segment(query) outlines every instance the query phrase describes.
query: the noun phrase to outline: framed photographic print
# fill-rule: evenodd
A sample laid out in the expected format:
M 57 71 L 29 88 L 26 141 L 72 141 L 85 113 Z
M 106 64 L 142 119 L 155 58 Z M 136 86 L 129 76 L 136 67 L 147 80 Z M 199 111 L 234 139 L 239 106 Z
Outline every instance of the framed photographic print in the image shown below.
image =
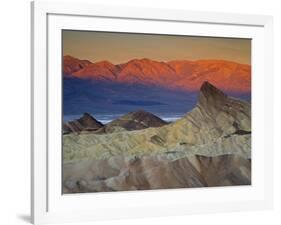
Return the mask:
M 37 1 L 32 3 L 33 40 L 32 57 L 32 118 L 32 219 L 34 224 L 43 223 L 175 215 L 194 213 L 263 209 L 272 207 L 273 118 L 272 31 L 272 17 L 266 16 L 197 12 L 176 10 L 112 7 L 97 5 Z

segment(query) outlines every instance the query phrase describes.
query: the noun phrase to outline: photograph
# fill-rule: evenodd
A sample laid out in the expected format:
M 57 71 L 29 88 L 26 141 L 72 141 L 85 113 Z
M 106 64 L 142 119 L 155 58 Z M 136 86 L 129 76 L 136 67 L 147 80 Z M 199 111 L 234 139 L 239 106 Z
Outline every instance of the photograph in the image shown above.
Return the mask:
M 62 149 L 62 177 L 62 194 L 156 190 L 165 189 L 223 187 L 232 186 L 251 185 L 251 38 L 240 38 L 143 33 L 132 33 L 101 31 L 68 30 L 62 29 L 61 33 L 62 37 L 61 75 L 62 83 L 62 104 L 61 127 Z

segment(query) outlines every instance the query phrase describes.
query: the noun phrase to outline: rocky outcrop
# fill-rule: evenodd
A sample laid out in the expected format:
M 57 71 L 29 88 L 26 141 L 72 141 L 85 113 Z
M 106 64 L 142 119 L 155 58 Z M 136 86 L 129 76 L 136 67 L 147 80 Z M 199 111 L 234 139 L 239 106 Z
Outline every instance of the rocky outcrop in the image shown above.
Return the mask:
M 135 112 L 131 112 L 119 118 L 114 120 L 111 122 L 107 124 L 98 131 L 95 133 L 102 133 L 100 134 L 107 133 L 112 133 L 118 131 L 128 131 L 145 129 L 151 127 L 160 127 L 169 123 L 165 121 L 151 113 L 143 111 L 144 110 L 140 110 Z
M 94 118 L 88 113 L 84 113 L 82 117 L 76 120 L 63 123 L 63 134 L 75 133 L 79 133 L 83 131 L 88 131 L 88 132 L 92 131 L 96 131 L 105 125 L 98 121 Z
M 68 163 L 64 164 L 64 193 L 87 192 L 121 191 L 134 190 L 144 190 L 174 188 L 207 187 L 212 186 L 247 185 L 251 184 L 251 161 L 234 155 L 223 155 L 215 157 L 210 157 L 195 155 L 174 160 L 170 160 L 166 155 L 158 155 L 158 156 L 126 157 L 113 157 L 109 159 L 99 160 L 87 160 L 77 163 Z
M 248 133 L 251 129 L 251 105 L 247 102 L 236 99 L 231 98 L 226 96 L 224 93 L 208 82 L 204 82 L 200 90 L 199 95 L 199 99 L 198 103 L 197 108 L 209 115 L 215 120 L 218 125 L 222 130 L 226 130 L 226 127 L 231 127 L 233 131 L 240 133 L 244 131 Z M 229 125 L 232 124 L 232 126 Z

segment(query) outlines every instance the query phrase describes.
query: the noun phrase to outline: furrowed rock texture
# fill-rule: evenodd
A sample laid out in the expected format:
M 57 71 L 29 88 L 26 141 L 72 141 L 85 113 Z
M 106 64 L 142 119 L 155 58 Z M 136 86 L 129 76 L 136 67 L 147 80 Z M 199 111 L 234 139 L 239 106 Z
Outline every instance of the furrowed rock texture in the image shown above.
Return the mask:
M 87 192 L 125 191 L 132 190 L 145 190 L 169 188 L 183 188 L 202 187 L 219 186 L 242 185 L 247 185 L 251 184 L 251 161 L 235 155 L 223 155 L 215 157 L 209 157 L 196 155 L 185 157 L 175 160 L 171 160 L 165 155 L 157 155 L 159 156 L 125 157 L 116 156 L 105 160 L 83 160 L 79 162 L 73 162 L 64 164 L 64 193 Z
M 174 159 L 195 154 L 207 156 L 216 156 L 226 154 L 236 154 L 246 158 L 251 158 L 251 105 L 247 102 L 229 97 L 208 82 L 204 82 L 200 89 L 198 103 L 196 107 L 182 118 L 170 124 L 159 127 L 148 128 L 140 130 L 127 131 L 123 129 L 111 133 L 100 135 L 99 134 L 87 133 L 79 135 L 69 134 L 63 136 L 63 152 L 64 160 L 68 161 L 86 158 L 103 159 L 118 155 L 126 156 L 130 155 L 135 156 L 140 156 L 146 154 L 155 155 L 161 153 L 165 153 L 170 154 L 170 157 Z

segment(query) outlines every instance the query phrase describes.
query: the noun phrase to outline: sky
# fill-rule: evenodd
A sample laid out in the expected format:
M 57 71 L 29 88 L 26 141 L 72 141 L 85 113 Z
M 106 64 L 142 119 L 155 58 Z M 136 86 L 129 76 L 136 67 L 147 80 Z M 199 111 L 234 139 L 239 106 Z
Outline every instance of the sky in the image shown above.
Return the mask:
M 86 59 L 95 62 L 107 60 L 115 64 L 124 63 L 132 59 L 139 58 L 147 58 L 159 61 L 184 60 L 218 59 L 233 61 L 244 64 L 251 64 L 251 39 L 229 38 L 199 37 L 191 36 L 160 35 L 150 34 L 117 33 L 111 32 L 79 31 L 64 30 L 62 38 L 63 42 L 63 55 L 69 55 L 81 59 Z

